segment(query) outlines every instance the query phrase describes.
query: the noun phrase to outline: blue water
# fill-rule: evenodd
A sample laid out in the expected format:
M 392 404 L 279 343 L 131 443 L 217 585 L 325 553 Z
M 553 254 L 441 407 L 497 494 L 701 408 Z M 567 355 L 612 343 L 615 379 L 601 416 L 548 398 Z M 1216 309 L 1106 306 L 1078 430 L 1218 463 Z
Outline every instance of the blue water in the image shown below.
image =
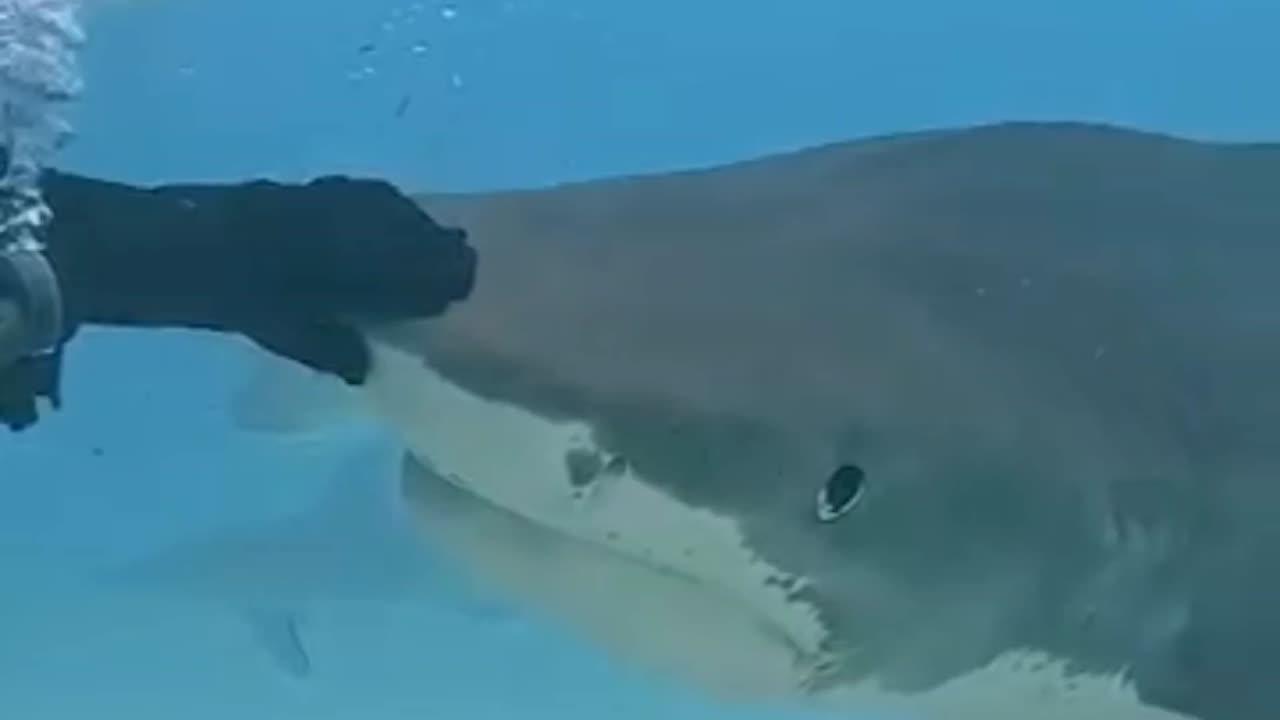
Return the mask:
M 467 189 L 531 184 L 720 161 L 849 136 L 1009 118 L 1102 119 L 1207 138 L 1274 139 L 1280 136 L 1280 102 L 1274 94 L 1274 29 L 1280 26 L 1280 5 L 1260 0 L 1007 1 L 689 0 L 459 0 L 455 15 L 436 2 L 367 0 L 90 0 L 89 43 L 81 56 L 88 88 L 71 115 L 79 136 L 56 160 L 67 169 L 134 182 L 270 177 L 297 179 L 333 171 L 385 176 L 409 188 Z M 84 580 L 94 572 L 204 530 L 272 522 L 323 495 L 325 478 L 374 431 L 361 427 L 319 443 L 285 443 L 236 433 L 228 417 L 228 398 L 243 378 L 245 357 L 232 343 L 187 334 L 91 332 L 78 339 L 67 369 L 67 408 L 20 437 L 0 436 L 0 719 L 55 720 L 92 717 L 275 720 L 338 718 L 731 718 L 796 716 L 782 709 L 728 710 L 609 662 L 556 630 L 516 617 L 494 622 L 466 607 L 467 596 L 442 574 L 440 603 L 422 605 L 352 601 L 321 603 L 307 620 L 317 672 L 303 684 L 277 673 L 233 619 L 205 607 L 105 593 Z

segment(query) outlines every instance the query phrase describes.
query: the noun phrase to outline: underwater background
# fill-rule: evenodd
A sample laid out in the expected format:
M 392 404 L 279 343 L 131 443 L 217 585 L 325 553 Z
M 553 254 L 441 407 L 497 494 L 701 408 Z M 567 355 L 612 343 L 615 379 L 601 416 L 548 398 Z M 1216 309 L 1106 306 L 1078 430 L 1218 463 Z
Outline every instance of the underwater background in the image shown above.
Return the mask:
M 299 179 L 338 172 L 385 177 L 410 190 L 462 190 L 531 185 L 712 163 L 851 137 L 1007 119 L 1100 120 L 1205 139 L 1274 140 L 1280 135 L 1280 102 L 1273 97 L 1280 5 L 1264 1 L 895 2 L 702 0 L 461 0 L 455 3 L 364 0 L 87 0 L 83 95 L 69 112 L 77 136 L 54 160 L 56 167 L 142 184 L 188 180 Z M 305 683 L 278 673 L 236 621 L 215 604 L 116 591 L 95 580 L 104 570 L 203 533 L 286 525 L 298 511 L 322 506 L 332 475 L 353 452 L 378 439 L 381 429 L 356 421 L 319 439 L 284 441 L 237 432 L 229 416 L 230 399 L 246 379 L 246 353 L 224 340 L 183 333 L 85 332 L 66 366 L 67 407 L 20 437 L 0 434 L 0 720 L 202 718 L 750 718 L 819 717 L 787 708 L 721 708 L 672 683 L 619 666 L 563 631 L 477 597 L 445 566 L 428 596 L 357 594 L 317 598 L 305 619 L 317 666 Z M 340 535 L 347 519 L 322 517 Z

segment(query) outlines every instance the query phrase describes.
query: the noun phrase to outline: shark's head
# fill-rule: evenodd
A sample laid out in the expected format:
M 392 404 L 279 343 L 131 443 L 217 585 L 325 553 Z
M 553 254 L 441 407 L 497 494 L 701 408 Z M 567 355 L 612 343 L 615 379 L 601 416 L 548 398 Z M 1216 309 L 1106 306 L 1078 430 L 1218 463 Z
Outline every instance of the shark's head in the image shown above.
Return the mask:
M 1106 128 L 1072 125 L 1008 125 L 838 145 L 714 170 L 597 182 L 539 191 L 423 198 L 427 211 L 468 230 L 482 260 L 473 298 L 439 321 L 375 333 L 376 367 L 368 393 L 437 475 L 543 527 L 687 578 L 753 612 L 794 658 L 794 690 L 820 694 L 856 686 L 921 697 L 996 667 L 1032 677 L 1048 663 L 1065 708 L 1089 685 L 1219 719 L 1230 707 L 1264 707 L 1266 678 L 1231 642 L 1280 635 L 1280 622 L 1254 607 L 1248 577 L 1265 569 L 1263 550 L 1278 533 L 1257 507 L 1280 494 L 1267 489 L 1275 452 L 1263 427 L 1278 427 L 1269 367 L 1280 354 L 1276 320 L 1257 308 L 1276 299 L 1267 269 L 1279 266 L 1280 213 L 1259 188 L 1280 178 L 1274 149 L 1212 146 Z

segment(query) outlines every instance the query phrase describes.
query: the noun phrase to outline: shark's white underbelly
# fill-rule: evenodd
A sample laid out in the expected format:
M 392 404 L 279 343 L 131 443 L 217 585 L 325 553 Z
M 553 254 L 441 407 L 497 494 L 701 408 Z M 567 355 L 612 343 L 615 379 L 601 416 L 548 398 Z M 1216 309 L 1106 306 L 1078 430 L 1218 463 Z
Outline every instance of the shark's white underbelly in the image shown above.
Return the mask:
M 732 520 L 681 503 L 639 478 L 631 468 L 603 474 L 586 488 L 572 485 L 567 462 L 572 453 L 598 454 L 588 427 L 580 423 L 554 422 L 520 408 L 482 399 L 445 380 L 416 358 L 392 347 L 375 343 L 375 372 L 366 389 L 375 409 L 400 429 L 412 453 L 454 484 L 530 522 L 692 583 L 753 614 L 762 632 L 773 635 L 795 660 L 797 677 L 807 676 L 821 660 L 826 633 L 814 606 L 790 597 L 783 580 L 804 583 L 754 555 Z
M 601 648 L 625 665 L 692 685 L 720 699 L 739 702 L 784 699 L 796 696 L 804 677 L 796 666 L 794 650 L 752 610 L 700 583 L 534 523 L 424 469 L 411 469 L 406 476 L 406 493 L 425 540 L 445 556 L 454 560 L 483 588 Z

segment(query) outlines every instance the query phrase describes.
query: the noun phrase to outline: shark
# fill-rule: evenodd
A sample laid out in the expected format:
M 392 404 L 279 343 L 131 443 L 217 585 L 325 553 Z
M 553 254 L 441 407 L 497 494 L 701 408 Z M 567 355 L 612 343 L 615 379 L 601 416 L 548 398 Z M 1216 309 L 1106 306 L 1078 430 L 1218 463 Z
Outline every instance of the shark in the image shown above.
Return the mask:
M 189 601 L 238 618 L 245 629 L 245 640 L 270 660 L 270 666 L 288 678 L 305 681 L 323 666 L 323 659 L 317 660 L 307 639 L 311 610 L 321 602 L 344 601 L 369 604 L 413 602 L 475 622 L 500 623 L 511 616 L 497 603 L 470 591 L 465 581 L 423 545 L 399 499 L 399 446 L 368 438 L 337 469 L 326 492 L 313 507 L 286 517 L 274 525 L 223 527 L 164 546 L 97 575 L 96 587 L 137 595 Z
M 481 258 L 474 295 L 439 319 L 367 329 L 375 370 L 360 391 L 324 390 L 384 420 L 405 445 L 400 492 L 421 536 L 510 598 L 555 615 L 626 657 L 654 664 L 731 700 L 796 699 L 839 710 L 902 708 L 906 717 L 1260 720 L 1274 716 L 1280 643 L 1279 485 L 1280 455 L 1280 285 L 1279 144 L 1207 142 L 1111 125 L 1073 122 L 1008 122 L 874 137 L 789 151 L 717 166 L 492 192 L 422 194 L 419 202 L 434 218 L 466 229 Z M 287 432 L 326 416 L 314 383 L 297 383 L 296 399 L 285 389 L 240 397 L 238 421 L 262 431 Z

